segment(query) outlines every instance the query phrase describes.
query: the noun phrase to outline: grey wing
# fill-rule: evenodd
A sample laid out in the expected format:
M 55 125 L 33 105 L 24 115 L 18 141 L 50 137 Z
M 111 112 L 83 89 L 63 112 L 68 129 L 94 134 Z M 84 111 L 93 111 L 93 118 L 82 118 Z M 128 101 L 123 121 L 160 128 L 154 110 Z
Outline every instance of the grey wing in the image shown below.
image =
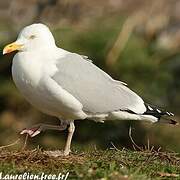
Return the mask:
M 91 62 L 83 59 L 83 57 L 79 55 L 74 53 L 70 53 L 65 57 L 58 60 L 57 66 L 58 70 L 52 77 L 59 85 L 71 94 L 80 101 L 83 106 L 83 110 L 92 113 L 104 113 L 111 112 L 119 110 L 130 110 L 136 113 L 140 113 L 140 114 L 145 112 L 146 108 L 142 99 L 122 83 L 113 79 L 106 73 L 96 66 Z

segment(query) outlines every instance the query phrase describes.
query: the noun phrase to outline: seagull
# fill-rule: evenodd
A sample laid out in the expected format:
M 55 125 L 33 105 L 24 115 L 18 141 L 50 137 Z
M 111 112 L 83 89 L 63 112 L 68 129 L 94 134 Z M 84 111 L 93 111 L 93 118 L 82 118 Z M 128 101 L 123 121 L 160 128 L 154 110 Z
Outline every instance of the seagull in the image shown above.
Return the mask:
M 64 130 L 68 127 L 68 134 L 63 155 L 65 156 L 69 155 L 73 134 L 75 130 L 74 120 L 83 120 L 87 119 L 96 121 L 97 122 L 103 122 L 107 120 L 133 120 L 146 121 L 154 123 L 159 121 L 161 117 L 168 117 L 169 119 L 169 124 L 176 124 L 177 122 L 171 119 L 169 117 L 174 115 L 173 113 L 158 109 L 144 102 L 136 93 L 129 89 L 125 83 L 116 80 L 99 68 L 90 60 L 85 56 L 70 52 L 56 46 L 55 40 L 51 32 L 47 26 L 39 23 L 24 27 L 20 33 L 16 41 L 4 47 L 3 54 L 6 54 L 14 51 L 18 51 L 13 58 L 12 69 L 12 77 L 17 87 L 27 101 L 43 113 L 57 117 L 60 121 L 59 126 L 44 124 L 39 124 L 23 130 L 21 134 L 27 134 L 33 137 L 40 133 L 42 131 L 47 129 L 60 130 Z

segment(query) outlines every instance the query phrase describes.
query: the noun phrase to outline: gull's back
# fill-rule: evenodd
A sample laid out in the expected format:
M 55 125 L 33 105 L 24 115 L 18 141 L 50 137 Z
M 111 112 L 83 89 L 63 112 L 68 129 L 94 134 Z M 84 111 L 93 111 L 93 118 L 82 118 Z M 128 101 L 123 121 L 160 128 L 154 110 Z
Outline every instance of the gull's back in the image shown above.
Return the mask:
M 83 111 L 94 114 L 99 113 L 107 113 L 120 110 L 130 110 L 136 113 L 144 113 L 145 109 L 144 103 L 142 99 L 127 87 L 122 84 L 121 82 L 113 80 L 109 75 L 100 69 L 91 62 L 85 59 L 80 55 L 73 53 L 71 53 L 62 58 L 59 59 L 57 65 L 58 71 L 54 74 L 52 78 L 63 88 L 71 94 L 80 101 L 83 106 Z

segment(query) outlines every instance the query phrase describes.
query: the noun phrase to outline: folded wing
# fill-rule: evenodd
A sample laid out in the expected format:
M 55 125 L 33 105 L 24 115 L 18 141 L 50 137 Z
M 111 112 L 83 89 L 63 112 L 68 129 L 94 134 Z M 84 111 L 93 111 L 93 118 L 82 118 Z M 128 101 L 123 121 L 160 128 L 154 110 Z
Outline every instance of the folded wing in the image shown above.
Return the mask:
M 71 94 L 80 101 L 83 106 L 83 110 L 87 112 L 94 113 L 106 113 L 121 110 L 129 110 L 139 114 L 143 114 L 146 110 L 143 100 L 136 94 L 127 87 L 121 82 L 113 79 L 106 73 L 100 69 L 91 62 L 84 59 L 80 55 L 73 53 L 69 53 L 66 57 L 58 59 L 57 66 L 58 70 L 52 77 L 59 85 Z

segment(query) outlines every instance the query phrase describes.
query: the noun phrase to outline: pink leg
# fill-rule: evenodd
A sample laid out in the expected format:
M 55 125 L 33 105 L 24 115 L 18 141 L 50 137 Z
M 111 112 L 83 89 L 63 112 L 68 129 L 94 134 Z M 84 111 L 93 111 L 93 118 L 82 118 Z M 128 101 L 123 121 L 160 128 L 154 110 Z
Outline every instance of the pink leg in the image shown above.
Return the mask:
M 30 128 L 27 128 L 21 131 L 20 134 L 27 134 L 31 137 L 33 137 L 37 135 L 43 131 L 50 129 L 51 130 L 57 130 L 62 131 L 66 129 L 67 128 L 67 124 L 66 123 L 62 123 L 62 124 L 58 126 L 58 125 L 42 124 L 38 124 Z

